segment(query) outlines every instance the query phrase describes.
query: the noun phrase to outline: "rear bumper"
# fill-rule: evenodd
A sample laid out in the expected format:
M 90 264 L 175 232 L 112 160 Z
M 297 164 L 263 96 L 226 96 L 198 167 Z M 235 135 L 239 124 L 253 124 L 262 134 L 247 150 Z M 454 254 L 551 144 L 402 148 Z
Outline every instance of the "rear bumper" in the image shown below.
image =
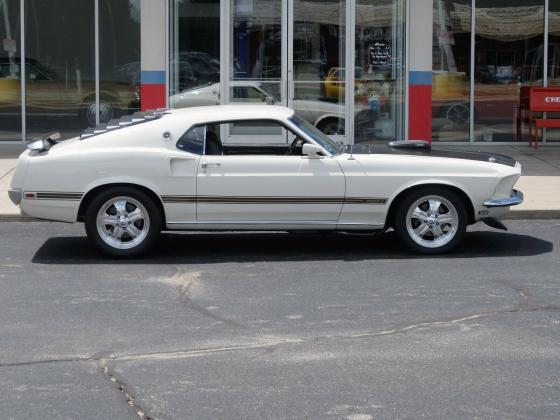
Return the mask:
M 9 189 L 8 192 L 9 197 L 12 202 L 16 205 L 19 205 L 21 202 L 22 197 L 22 193 L 21 189 Z
M 523 194 L 521 191 L 513 189 L 511 193 L 510 197 L 501 199 L 491 200 L 487 200 L 482 204 L 486 207 L 507 207 L 517 205 L 523 203 Z

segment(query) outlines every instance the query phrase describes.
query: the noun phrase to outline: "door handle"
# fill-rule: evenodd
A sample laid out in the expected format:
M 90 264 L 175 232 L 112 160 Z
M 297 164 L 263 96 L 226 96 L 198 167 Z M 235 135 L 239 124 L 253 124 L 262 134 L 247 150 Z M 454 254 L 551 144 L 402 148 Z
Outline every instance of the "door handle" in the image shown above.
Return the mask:
M 217 162 L 203 162 L 205 163 L 201 163 L 201 167 L 204 169 L 212 165 L 217 166 L 221 166 L 221 163 Z

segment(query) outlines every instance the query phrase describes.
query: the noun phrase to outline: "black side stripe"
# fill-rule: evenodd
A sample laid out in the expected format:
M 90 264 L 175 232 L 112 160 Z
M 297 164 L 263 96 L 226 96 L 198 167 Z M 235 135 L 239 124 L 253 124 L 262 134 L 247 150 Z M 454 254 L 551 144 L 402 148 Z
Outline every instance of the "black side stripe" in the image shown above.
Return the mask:
M 222 196 L 161 196 L 163 203 L 206 203 L 229 204 L 346 204 L 386 204 L 387 198 L 355 197 L 265 197 L 246 197 L 238 196 L 234 197 Z
M 52 200 L 73 201 L 77 201 L 81 200 L 83 193 L 76 193 L 54 192 L 36 192 L 34 199 L 39 200 Z M 25 195 L 24 193 L 24 198 L 26 198 Z

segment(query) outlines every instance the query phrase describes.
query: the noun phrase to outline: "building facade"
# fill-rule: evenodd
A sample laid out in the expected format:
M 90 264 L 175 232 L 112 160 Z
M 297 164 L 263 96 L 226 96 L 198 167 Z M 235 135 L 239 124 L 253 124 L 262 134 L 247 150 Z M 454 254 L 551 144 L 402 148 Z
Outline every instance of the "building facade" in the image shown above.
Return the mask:
M 296 113 L 329 135 L 336 136 L 346 143 L 381 142 L 397 139 L 423 139 L 441 142 L 528 142 L 521 106 L 524 87 L 560 85 L 560 1 L 552 0 L 0 0 L 0 142 L 21 142 L 51 131 L 60 131 L 66 138 L 80 133 L 83 129 L 142 109 L 236 103 L 280 104 L 293 108 Z M 263 127 L 252 127 L 250 134 L 265 136 L 273 142 L 280 137 Z M 560 133 L 551 130 L 546 137 L 547 142 L 560 141 Z M 228 141 L 235 142 L 240 133 L 230 132 Z

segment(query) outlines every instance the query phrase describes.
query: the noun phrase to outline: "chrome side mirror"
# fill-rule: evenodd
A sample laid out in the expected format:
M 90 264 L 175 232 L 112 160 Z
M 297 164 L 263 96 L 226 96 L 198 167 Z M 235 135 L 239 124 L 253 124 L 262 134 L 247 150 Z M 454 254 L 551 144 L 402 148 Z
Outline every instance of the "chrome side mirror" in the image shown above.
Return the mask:
M 316 145 L 308 143 L 305 143 L 302 148 L 302 154 L 310 159 L 319 159 L 323 158 L 323 153 L 324 153 L 322 148 Z

